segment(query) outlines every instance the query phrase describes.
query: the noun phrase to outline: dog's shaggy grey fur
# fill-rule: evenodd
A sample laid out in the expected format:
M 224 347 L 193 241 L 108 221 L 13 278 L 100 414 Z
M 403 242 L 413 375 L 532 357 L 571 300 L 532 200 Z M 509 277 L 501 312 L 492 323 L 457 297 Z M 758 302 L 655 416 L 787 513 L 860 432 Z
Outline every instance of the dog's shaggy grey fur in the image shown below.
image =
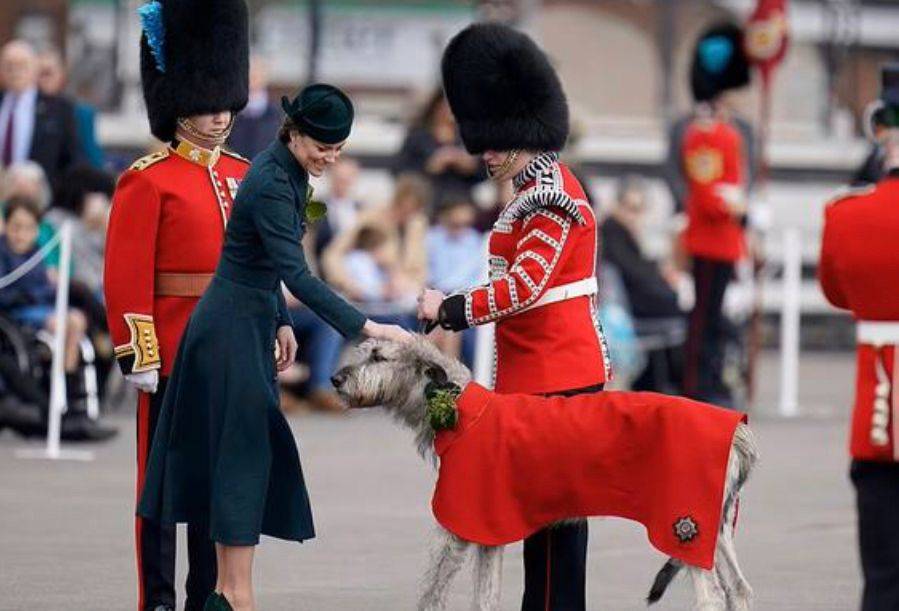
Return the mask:
M 463 387 L 472 379 L 469 370 L 459 362 L 443 355 L 427 340 L 419 338 L 407 345 L 377 340 L 366 341 L 355 350 L 348 362 L 332 379 L 338 392 L 351 407 L 383 406 L 394 418 L 414 432 L 418 452 L 436 465 L 433 449 L 434 432 L 428 424 L 424 389 L 429 381 L 449 381 Z M 670 559 L 656 577 L 648 598 L 650 604 L 658 600 L 679 570 L 686 568 L 692 580 L 695 597 L 695 608 L 699 611 L 745 611 L 750 608 L 751 588 L 739 568 L 733 543 L 733 530 L 739 493 L 757 459 L 757 451 L 751 430 L 741 423 L 735 433 L 728 465 L 723 514 L 713 570 L 704 570 Z M 421 610 L 444 610 L 449 585 L 463 564 L 470 548 L 476 552 L 474 608 L 483 611 L 499 609 L 502 547 L 488 547 L 465 541 L 438 527 L 439 537 L 427 572 L 419 606 Z

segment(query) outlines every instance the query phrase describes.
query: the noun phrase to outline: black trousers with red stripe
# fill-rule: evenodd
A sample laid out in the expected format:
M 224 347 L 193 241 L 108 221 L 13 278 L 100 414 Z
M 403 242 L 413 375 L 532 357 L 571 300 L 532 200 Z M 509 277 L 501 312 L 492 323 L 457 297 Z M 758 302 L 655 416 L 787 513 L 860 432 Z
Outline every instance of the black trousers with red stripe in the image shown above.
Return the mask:
M 586 611 L 586 569 L 588 538 L 588 529 L 586 520 L 573 523 L 548 527 L 528 537 L 524 542 L 524 590 L 521 611 Z M 586 388 L 550 393 L 545 396 L 571 396 L 602 391 L 604 385 L 600 384 Z
M 175 581 L 176 525 L 160 524 L 137 516 L 135 528 L 138 570 L 139 611 L 154 611 L 159 607 L 176 609 Z M 217 579 L 215 548 L 209 536 L 209 527 L 204 524 L 189 524 L 187 530 L 188 558 L 185 611 L 201 611 L 209 594 L 213 591 Z M 156 394 L 140 393 L 138 409 L 137 442 L 138 477 L 138 498 L 143 486 L 145 468 L 163 401 L 167 379 L 162 377 Z
M 729 393 L 722 379 L 724 346 L 727 330 L 723 309 L 724 298 L 727 287 L 734 275 L 734 264 L 731 262 L 694 257 L 692 264 L 695 294 L 695 304 L 689 318 L 688 334 L 685 348 L 684 371 L 684 394 L 689 397 L 715 403 L 729 402 Z

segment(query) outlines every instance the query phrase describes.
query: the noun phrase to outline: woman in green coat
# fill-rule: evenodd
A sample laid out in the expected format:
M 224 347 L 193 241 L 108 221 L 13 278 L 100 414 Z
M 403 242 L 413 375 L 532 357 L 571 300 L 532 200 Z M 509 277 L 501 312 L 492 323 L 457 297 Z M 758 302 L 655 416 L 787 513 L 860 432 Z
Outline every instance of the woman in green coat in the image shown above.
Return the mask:
M 350 132 L 354 107 L 344 93 L 332 86 L 320 84 L 306 87 L 293 102 L 281 101 L 287 116 L 275 142 L 256 157 L 239 190 L 227 228 L 222 254 L 215 277 L 194 311 L 183 336 L 163 404 L 138 511 L 141 516 L 164 523 L 190 522 L 208 525 L 210 536 L 216 543 L 218 574 L 216 589 L 207 602 L 207 609 L 254 610 L 251 577 L 253 555 L 261 534 L 300 541 L 314 537 L 313 520 L 294 437 L 279 407 L 276 373 L 293 362 L 297 348 L 280 283 L 345 337 L 377 337 L 403 341 L 410 336 L 400 328 L 370 321 L 309 272 L 299 243 L 305 230 L 309 175 L 320 176 L 326 167 L 335 162 Z

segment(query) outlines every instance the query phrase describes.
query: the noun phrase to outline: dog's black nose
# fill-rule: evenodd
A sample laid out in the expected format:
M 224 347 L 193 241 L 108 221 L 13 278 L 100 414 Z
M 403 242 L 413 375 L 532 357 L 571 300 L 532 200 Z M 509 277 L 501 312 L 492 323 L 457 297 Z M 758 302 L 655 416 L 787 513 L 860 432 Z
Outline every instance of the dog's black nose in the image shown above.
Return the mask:
M 336 388 L 340 388 L 347 379 L 347 373 L 345 368 L 335 373 L 330 379 L 332 385 Z

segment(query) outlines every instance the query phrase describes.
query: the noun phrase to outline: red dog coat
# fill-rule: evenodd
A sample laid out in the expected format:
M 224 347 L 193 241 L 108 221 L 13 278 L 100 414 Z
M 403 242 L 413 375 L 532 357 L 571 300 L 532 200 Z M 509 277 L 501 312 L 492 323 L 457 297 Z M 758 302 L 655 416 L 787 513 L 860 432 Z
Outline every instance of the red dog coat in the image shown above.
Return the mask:
M 438 432 L 434 444 L 441 463 L 431 508 L 440 525 L 463 539 L 486 545 L 500 545 L 517 541 L 560 519 L 581 516 L 616 516 L 637 521 L 645 525 L 651 543 L 664 554 L 705 569 L 712 568 L 721 515 L 727 465 L 733 434 L 745 415 L 687 399 L 651 393 L 606 392 L 563 398 L 497 394 L 471 382 L 457 400 L 460 421 L 455 429 Z

